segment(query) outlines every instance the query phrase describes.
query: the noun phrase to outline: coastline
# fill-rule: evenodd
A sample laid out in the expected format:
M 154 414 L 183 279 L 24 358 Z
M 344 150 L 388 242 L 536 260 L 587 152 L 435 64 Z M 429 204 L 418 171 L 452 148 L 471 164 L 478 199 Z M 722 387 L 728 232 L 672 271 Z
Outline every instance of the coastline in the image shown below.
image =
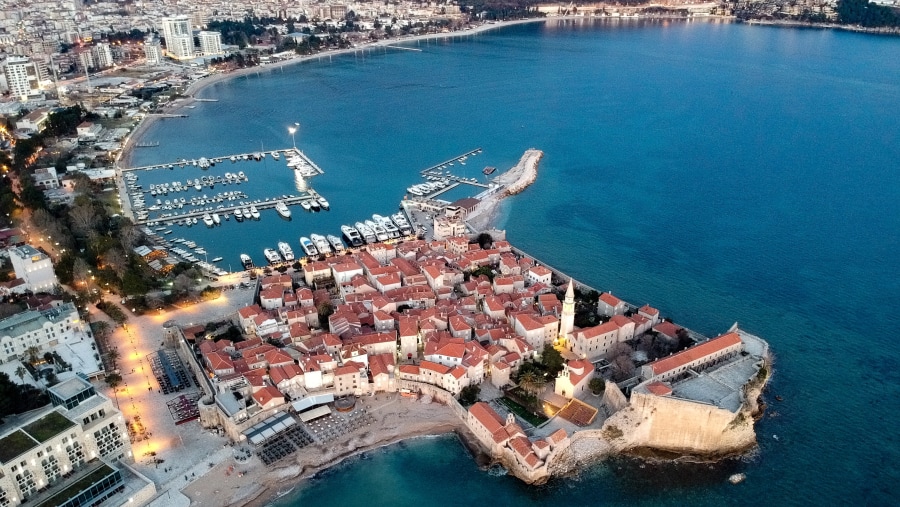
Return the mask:
M 466 222 L 473 229 L 479 232 L 494 228 L 500 216 L 501 204 L 507 197 L 520 193 L 536 180 L 538 166 L 544 154 L 541 150 L 530 147 L 522 156 L 516 165 L 495 178 L 493 182 L 501 185 L 492 193 L 484 197 L 473 212 L 468 216 Z
M 244 464 L 237 464 L 230 460 L 219 463 L 180 491 L 194 505 L 212 502 L 216 505 L 262 507 L 302 486 L 303 482 L 349 458 L 406 440 L 455 433 L 468 450 L 472 449 L 468 441 L 474 441 L 465 425 L 448 407 L 436 402 L 427 404 L 394 394 L 377 396 L 360 404 L 377 420 L 369 428 L 361 429 L 338 438 L 327 444 L 313 444 L 303 448 L 272 467 L 263 466 L 256 457 Z
M 263 71 L 295 65 L 323 58 L 343 55 L 366 50 L 417 41 L 454 38 L 479 34 L 510 26 L 554 20 L 573 19 L 586 19 L 580 16 L 563 16 L 548 18 L 533 18 L 486 23 L 467 29 L 444 33 L 427 34 L 380 40 L 360 46 L 335 50 L 327 50 L 316 54 L 299 56 L 276 64 L 260 65 L 238 69 L 230 72 L 213 74 L 190 83 L 183 93 L 184 97 L 163 109 L 164 113 L 177 113 L 193 102 L 193 97 L 207 88 L 218 83 Z M 123 148 L 116 162 L 117 167 L 130 167 L 134 148 L 149 129 L 160 117 L 146 115 L 123 141 Z

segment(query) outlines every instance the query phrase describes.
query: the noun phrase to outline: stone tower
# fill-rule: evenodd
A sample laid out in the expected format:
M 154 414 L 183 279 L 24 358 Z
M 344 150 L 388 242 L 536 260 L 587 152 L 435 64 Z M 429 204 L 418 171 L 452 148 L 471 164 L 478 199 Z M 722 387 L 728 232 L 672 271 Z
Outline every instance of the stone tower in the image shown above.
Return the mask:
M 574 297 L 574 289 L 572 279 L 570 279 L 563 303 L 563 308 L 560 322 L 559 339 L 564 343 L 568 336 L 572 331 L 574 327 L 575 302 Z

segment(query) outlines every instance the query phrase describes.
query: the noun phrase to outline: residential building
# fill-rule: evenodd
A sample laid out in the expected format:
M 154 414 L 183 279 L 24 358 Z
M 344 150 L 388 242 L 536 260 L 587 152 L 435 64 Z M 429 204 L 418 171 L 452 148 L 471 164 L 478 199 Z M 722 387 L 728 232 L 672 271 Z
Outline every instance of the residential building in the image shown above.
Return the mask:
M 40 94 L 40 87 L 38 70 L 33 62 L 28 57 L 22 56 L 9 56 L 6 61 L 5 72 L 7 84 L 12 96 L 23 100 L 30 96 L 36 95 Z
M 165 40 L 166 51 L 170 57 L 177 59 L 189 59 L 194 57 L 194 49 L 193 34 L 191 29 L 190 18 L 185 15 L 176 15 L 178 16 L 165 17 L 161 19 L 164 40 Z
M 216 31 L 200 31 L 198 35 L 200 51 L 204 56 L 216 56 L 224 54 L 221 42 L 221 33 Z
M 112 67 L 114 64 L 113 57 L 109 43 L 98 43 L 91 49 L 94 56 L 94 61 L 96 68 L 101 69 Z
M 69 498 L 69 503 L 52 503 L 56 505 L 83 505 L 96 504 L 116 494 L 124 479 L 121 471 L 115 462 L 121 460 L 132 461 L 132 451 L 129 437 L 123 416 L 108 398 L 96 392 L 90 383 L 77 375 L 47 389 L 52 404 L 0 427 L 0 504 L 12 507 L 25 503 L 39 505 L 51 499 Z M 126 503 L 128 499 L 122 498 L 118 503 Z
M 36 187 L 46 190 L 47 189 L 54 189 L 60 186 L 59 181 L 55 167 L 49 167 L 36 169 L 32 174 L 32 178 Z
M 147 65 L 155 65 L 161 63 L 163 60 L 163 50 L 162 50 L 159 38 L 155 35 L 150 35 L 145 39 L 143 47 Z
M 26 290 L 30 290 L 34 292 L 49 291 L 53 290 L 58 284 L 51 260 L 49 256 L 29 245 L 24 245 L 8 249 L 10 259 L 17 277 L 23 280 L 27 286 Z

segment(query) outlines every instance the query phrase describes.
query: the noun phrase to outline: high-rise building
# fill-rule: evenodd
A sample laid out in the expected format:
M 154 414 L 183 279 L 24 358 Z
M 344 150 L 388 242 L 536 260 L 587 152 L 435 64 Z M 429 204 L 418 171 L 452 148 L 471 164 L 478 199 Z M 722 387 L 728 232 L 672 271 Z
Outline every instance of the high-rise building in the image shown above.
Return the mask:
M 190 23 L 190 18 L 185 15 L 180 15 L 176 16 L 162 18 L 162 22 L 163 36 L 165 40 L 166 52 L 172 57 L 176 59 L 189 59 L 194 57 L 194 49 L 193 36 Z
M 161 47 L 159 38 L 154 35 L 150 35 L 145 39 L 143 47 L 146 59 L 146 63 L 149 65 L 153 65 L 161 63 L 163 59 L 163 52 Z
M 23 98 L 40 93 L 39 76 L 34 64 L 28 57 L 18 56 L 11 56 L 6 59 L 5 73 L 8 87 L 13 96 Z
M 85 48 L 78 53 L 79 61 L 81 65 L 82 69 L 97 69 L 97 64 L 96 60 L 94 57 L 94 52 L 87 48 Z
M 221 36 L 220 32 L 212 31 L 201 31 L 198 35 L 201 53 L 205 56 L 219 55 L 223 54 L 221 43 Z
M 94 58 L 97 68 L 101 69 L 111 67 L 114 65 L 112 53 L 108 43 L 98 43 L 93 48 Z

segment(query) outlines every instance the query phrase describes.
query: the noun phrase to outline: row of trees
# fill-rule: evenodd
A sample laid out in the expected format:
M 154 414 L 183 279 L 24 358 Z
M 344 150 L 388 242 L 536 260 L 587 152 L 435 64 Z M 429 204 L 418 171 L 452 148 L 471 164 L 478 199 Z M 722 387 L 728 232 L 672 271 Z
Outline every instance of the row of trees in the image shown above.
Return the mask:
M 839 0 L 836 9 L 841 23 L 857 25 L 865 27 L 900 27 L 900 13 L 898 10 L 885 6 L 878 5 L 864 0 Z

